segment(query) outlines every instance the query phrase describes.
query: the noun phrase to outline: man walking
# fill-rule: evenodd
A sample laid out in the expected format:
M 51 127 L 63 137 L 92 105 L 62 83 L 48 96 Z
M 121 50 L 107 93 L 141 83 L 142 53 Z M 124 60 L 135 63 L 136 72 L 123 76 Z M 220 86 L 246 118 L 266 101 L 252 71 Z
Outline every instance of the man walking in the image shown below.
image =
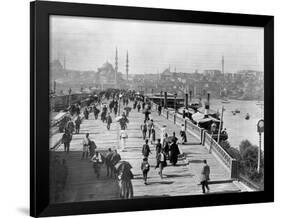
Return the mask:
M 161 115 L 162 107 L 160 104 L 158 107 L 158 115 L 160 116 Z
M 110 130 L 110 126 L 112 122 L 112 116 L 111 118 L 110 113 L 108 113 L 108 115 L 106 119 L 107 125 L 107 129 Z
M 92 158 L 91 159 L 92 163 L 93 162 L 94 173 L 95 173 L 97 178 L 101 177 L 100 176 L 100 172 L 101 164 L 103 163 L 101 154 L 97 151 L 96 150 Z
M 75 126 L 76 134 L 79 134 L 80 130 L 81 121 L 81 117 L 78 115 L 75 121 Z
M 175 139 L 174 139 L 171 145 L 170 146 L 170 162 L 171 162 L 173 166 L 175 166 L 178 160 L 178 156 L 180 153 L 178 146 Z
M 89 112 L 87 106 L 84 110 L 84 115 L 85 119 L 89 120 L 88 119 L 89 117 Z
M 148 139 L 146 139 L 145 141 L 145 145 L 144 143 L 142 150 L 142 153 L 144 157 L 144 158 L 148 158 L 148 157 L 151 152 L 150 148 L 148 144 Z
M 140 112 L 141 106 L 139 102 L 137 105 L 137 109 L 139 113 Z
M 149 137 L 150 138 L 152 130 L 153 127 L 154 129 L 154 124 L 152 118 L 149 122 L 148 120 L 148 126 L 147 124 L 148 129 Z
M 162 146 L 160 142 L 160 139 L 157 139 L 156 147 L 155 151 L 156 149 L 156 163 L 158 160 L 158 155 L 161 151 L 162 150 Z
M 202 192 L 205 193 L 205 187 L 207 190 L 208 193 L 210 189 L 209 190 L 208 182 L 210 179 L 209 174 L 210 176 L 210 169 L 209 165 L 208 165 L 206 160 L 203 161 L 204 165 L 201 172 L 201 179 L 200 177 L 202 188 Z
M 141 169 L 143 174 L 144 184 L 147 185 L 147 177 L 150 167 L 149 162 L 148 164 L 148 160 L 147 158 L 143 158 L 143 161 L 141 165 Z
M 108 176 L 112 177 L 113 173 L 113 166 L 111 162 L 111 159 L 114 153 L 113 152 L 111 149 L 112 148 L 109 148 L 107 153 L 105 157 L 105 162 L 107 170 L 107 176 Z
M 64 144 L 64 151 L 68 153 L 69 153 L 69 149 L 71 140 L 72 140 L 72 136 L 70 132 L 67 130 L 65 130 L 65 134 L 64 132 L 62 139 L 62 143 Z
M 146 138 L 147 127 L 146 120 L 144 120 L 144 122 L 141 126 L 141 129 L 143 136 L 144 141 Z

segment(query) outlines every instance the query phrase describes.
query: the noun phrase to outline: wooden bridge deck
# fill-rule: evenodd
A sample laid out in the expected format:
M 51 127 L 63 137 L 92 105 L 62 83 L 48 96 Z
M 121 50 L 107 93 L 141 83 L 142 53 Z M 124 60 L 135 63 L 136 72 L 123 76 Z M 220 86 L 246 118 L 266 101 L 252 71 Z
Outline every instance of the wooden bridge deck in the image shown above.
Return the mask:
M 140 127 L 143 122 L 144 117 L 143 113 L 132 110 L 129 116 L 129 121 L 127 132 L 129 137 L 127 141 L 125 151 L 121 153 L 119 143 L 119 135 L 120 131 L 119 124 L 114 121 L 111 126 L 111 130 L 106 130 L 106 124 L 102 123 L 100 119 L 96 120 L 91 115 L 89 120 L 83 120 L 81 127 L 80 134 L 74 134 L 70 146 L 70 154 L 63 153 L 63 145 L 59 146 L 55 153 L 60 159 L 66 159 L 69 173 L 65 190 L 59 201 L 65 202 L 114 199 L 118 198 L 118 189 L 116 181 L 106 177 L 104 168 L 103 166 L 101 178 L 97 179 L 93 172 L 92 164 L 87 160 L 80 160 L 82 152 L 82 139 L 87 131 L 90 133 L 90 138 L 95 141 L 99 150 L 106 150 L 110 148 L 118 150 L 122 159 L 130 162 L 133 167 L 132 171 L 134 175 L 132 182 L 134 190 L 134 197 L 153 197 L 166 196 L 193 195 L 202 194 L 201 188 L 198 184 L 203 160 L 206 159 L 211 169 L 210 177 L 212 182 L 210 185 L 211 193 L 236 192 L 242 191 L 234 184 L 230 180 L 229 173 L 223 165 L 211 154 L 203 146 L 198 144 L 198 140 L 188 132 L 188 145 L 180 145 L 181 152 L 185 153 L 187 158 L 183 158 L 179 160 L 177 166 L 168 165 L 163 172 L 165 178 L 161 179 L 158 173 L 158 169 L 154 169 L 156 162 L 154 145 L 150 146 L 152 153 L 149 157 L 149 162 L 151 166 L 148 176 L 148 185 L 144 185 L 142 174 L 140 167 L 142 160 L 141 148 L 144 143 Z M 178 137 L 180 127 L 162 116 L 158 116 L 155 111 L 151 114 L 156 125 L 156 138 L 159 138 L 160 127 L 164 124 L 167 126 L 168 133 L 170 136 L 174 130 Z M 61 137 L 56 133 L 50 140 L 50 148 Z

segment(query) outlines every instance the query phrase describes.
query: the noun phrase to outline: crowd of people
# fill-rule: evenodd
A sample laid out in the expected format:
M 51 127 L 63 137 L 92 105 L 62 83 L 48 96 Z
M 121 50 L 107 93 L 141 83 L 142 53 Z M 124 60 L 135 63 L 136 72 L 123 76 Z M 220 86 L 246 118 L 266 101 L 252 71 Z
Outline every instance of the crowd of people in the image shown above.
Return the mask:
M 151 116 L 152 102 L 137 95 L 133 92 L 128 92 L 120 90 L 112 90 L 100 94 L 98 100 L 87 106 L 83 109 L 78 106 L 73 109 L 73 114 L 76 119 L 71 119 L 67 122 L 62 139 L 64 146 L 64 151 L 68 153 L 70 149 L 70 143 L 72 139 L 72 134 L 80 134 L 80 126 L 83 119 L 88 119 L 92 113 L 95 121 L 100 117 L 102 123 L 106 123 L 107 130 L 110 131 L 113 120 L 111 113 L 120 126 L 120 152 L 125 151 L 126 147 L 126 142 L 128 138 L 127 130 L 129 122 L 129 114 L 132 109 L 144 115 L 144 120 L 140 127 L 142 136 L 144 143 L 142 147 L 142 162 L 140 165 L 145 185 L 148 185 L 148 176 L 150 169 L 149 157 L 152 153 L 150 146 L 155 146 L 155 156 L 156 162 L 155 169 L 159 168 L 159 175 L 162 180 L 164 168 L 168 166 L 168 160 L 171 166 L 176 166 L 180 152 L 178 144 L 187 142 L 187 137 L 184 124 L 182 125 L 179 134 L 180 139 L 177 138 L 175 131 L 170 137 L 164 124 L 159 131 L 160 138 L 156 138 L 156 126 L 154 121 Z M 107 153 L 101 153 L 97 151 L 97 146 L 88 133 L 86 133 L 82 141 L 82 151 L 81 160 L 88 159 L 92 162 L 94 171 L 97 179 L 101 176 L 101 167 L 104 163 L 106 167 L 106 176 L 118 179 L 120 190 L 120 197 L 125 198 L 129 198 L 133 196 L 133 189 L 131 181 L 133 175 L 129 167 L 118 167 L 121 161 L 121 157 L 117 150 L 108 149 Z M 205 163 L 201 181 L 203 194 L 205 189 L 209 190 L 208 183 L 210 171 L 209 166 Z M 157 110 L 158 115 L 161 116 L 162 110 L 161 105 L 158 105 Z M 121 112 L 121 104 L 123 104 L 123 111 Z M 129 106 L 132 101 L 132 108 Z
M 116 149 L 112 150 L 110 147 L 107 152 L 103 153 L 99 152 L 97 149 L 96 143 L 90 138 L 90 134 L 86 133 L 85 137 L 83 138 L 82 143 L 83 148 L 81 160 L 85 159 L 89 159 L 93 166 L 94 172 L 98 180 L 101 175 L 101 169 L 103 165 L 105 165 L 106 171 L 106 176 L 118 180 L 119 187 L 120 193 L 119 192 L 120 198 L 128 199 L 133 197 L 133 187 L 131 181 L 133 178 L 133 173 L 131 172 L 131 168 L 129 163 L 121 160 L 121 156 Z

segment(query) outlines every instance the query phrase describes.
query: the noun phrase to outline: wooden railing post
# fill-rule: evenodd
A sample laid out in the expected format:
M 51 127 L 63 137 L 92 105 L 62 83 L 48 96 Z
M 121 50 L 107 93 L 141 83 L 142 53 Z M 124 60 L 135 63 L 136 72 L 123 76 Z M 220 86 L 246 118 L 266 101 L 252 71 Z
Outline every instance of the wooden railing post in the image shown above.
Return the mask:
M 239 174 L 238 161 L 236 159 L 232 159 L 231 162 L 231 170 L 230 168 L 231 172 L 231 178 L 234 179 L 238 179 Z
M 204 144 L 203 138 L 204 140 L 204 131 L 201 127 L 200 129 L 200 137 L 201 141 L 200 141 L 202 145 L 204 145 L 203 142 Z
M 206 131 L 204 130 L 202 130 L 202 138 L 201 140 L 203 147 L 205 143 L 206 133 L 205 135 Z

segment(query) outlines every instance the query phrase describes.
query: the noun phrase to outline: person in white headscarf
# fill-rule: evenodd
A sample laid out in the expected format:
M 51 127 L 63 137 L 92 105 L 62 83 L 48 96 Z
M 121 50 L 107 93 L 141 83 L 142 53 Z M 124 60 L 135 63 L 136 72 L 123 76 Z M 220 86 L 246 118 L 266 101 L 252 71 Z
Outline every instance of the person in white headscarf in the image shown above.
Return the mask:
M 167 133 L 166 129 L 166 125 L 163 125 L 161 129 L 161 134 L 160 132 L 161 136 L 160 134 L 161 139 L 161 143 L 162 145 L 165 137 L 166 132 Z
M 125 130 L 121 130 L 120 137 L 121 151 L 124 151 L 126 146 L 126 141 L 128 137 L 127 132 Z

